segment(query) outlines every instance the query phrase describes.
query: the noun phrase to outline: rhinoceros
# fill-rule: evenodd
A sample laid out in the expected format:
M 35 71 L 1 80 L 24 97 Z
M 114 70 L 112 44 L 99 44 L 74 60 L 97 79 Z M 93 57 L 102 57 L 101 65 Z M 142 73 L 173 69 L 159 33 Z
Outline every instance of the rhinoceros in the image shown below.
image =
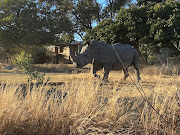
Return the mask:
M 131 46 L 127 44 L 115 43 L 117 44 L 110 44 L 102 42 L 94 41 L 89 41 L 91 42 L 87 42 L 86 46 L 83 47 L 80 53 L 81 54 L 75 55 L 71 53 L 70 54 L 70 56 L 71 60 L 76 68 L 81 68 L 90 63 L 92 64 L 92 72 L 94 76 L 100 78 L 100 76 L 96 74 L 97 71 L 103 68 L 104 68 L 104 72 L 103 81 L 108 81 L 108 77 L 110 70 L 123 70 L 124 74 L 124 81 L 129 76 L 127 68 L 131 65 L 133 65 L 137 72 L 137 77 L 138 81 L 141 79 L 138 65 L 139 61 L 139 56 L 137 50 L 135 49 Z M 70 47 L 70 52 L 73 50 L 73 47 Z

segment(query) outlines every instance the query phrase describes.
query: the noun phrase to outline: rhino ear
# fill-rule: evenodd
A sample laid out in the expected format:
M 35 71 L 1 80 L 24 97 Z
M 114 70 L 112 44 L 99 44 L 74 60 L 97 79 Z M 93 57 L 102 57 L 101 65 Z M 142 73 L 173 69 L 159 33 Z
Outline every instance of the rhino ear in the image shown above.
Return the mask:
M 90 45 L 90 41 L 88 40 L 86 41 L 85 42 L 84 40 L 83 45 L 88 45 L 89 46 Z

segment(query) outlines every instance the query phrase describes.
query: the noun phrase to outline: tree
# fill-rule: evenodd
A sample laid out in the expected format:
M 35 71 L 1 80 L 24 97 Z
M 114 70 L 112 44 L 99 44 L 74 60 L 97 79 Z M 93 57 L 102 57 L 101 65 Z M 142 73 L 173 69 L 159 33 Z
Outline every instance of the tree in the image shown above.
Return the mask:
M 81 38 L 85 35 L 85 31 L 91 29 L 92 29 L 94 23 L 99 22 L 100 22 L 101 18 L 100 12 L 101 8 L 97 1 L 95 0 L 65 0 L 67 1 L 61 0 L 42 0 L 40 1 L 45 1 L 54 5 L 55 9 L 59 9 L 63 10 L 64 15 L 70 19 L 73 25 L 73 32 L 77 33 Z
M 93 28 L 93 23 L 98 22 L 100 22 L 100 5 L 95 1 L 97 0 L 80 0 L 76 1 L 76 3 L 74 3 L 73 7 L 70 12 L 71 12 L 72 16 L 71 15 L 72 22 L 73 20 L 74 29 L 78 35 L 82 38 L 83 37 L 85 33 L 83 33 L 87 30 L 89 30 Z
M 66 16 L 64 15 L 63 10 L 53 8 L 54 4 L 46 2 L 40 2 L 42 1 L 37 2 L 36 0 L 8 0 L 4 1 L 0 1 L 0 28 L 1 26 L 0 33 L 0 45 L 4 47 L 8 51 L 15 46 L 22 45 L 36 45 L 49 44 L 51 43 L 56 44 L 57 38 L 57 34 L 61 34 L 62 32 L 66 31 L 66 33 L 72 33 L 72 24 Z
M 91 30 L 96 24 L 100 23 L 103 19 L 107 19 L 113 16 L 115 16 L 116 12 L 120 9 L 120 7 L 126 4 L 132 0 L 107 0 L 107 5 L 103 10 L 101 6 L 97 1 L 98 0 L 69 0 L 65 1 L 61 0 L 42 0 L 40 1 L 45 1 L 49 3 L 54 4 L 54 7 L 57 9 L 62 9 L 66 12 L 66 16 L 68 16 L 70 20 L 71 20 L 73 24 L 73 28 L 74 32 L 78 34 L 82 39 L 84 35 L 85 35 L 87 30 Z
M 103 18 L 114 18 L 116 14 L 120 9 L 121 7 L 127 5 L 125 4 L 130 3 L 131 0 L 106 0 L 106 4 L 107 2 L 105 9 L 104 7 L 103 11 L 102 15 L 103 13 Z
M 62 33 L 58 36 L 60 37 L 59 40 L 60 45 L 61 45 L 72 43 L 70 42 L 74 40 L 74 36 L 71 34 L 69 34 L 65 32 Z
M 180 40 L 180 30 L 179 28 L 180 24 L 179 19 L 180 21 L 180 13 L 179 15 L 180 9 L 180 3 L 174 0 L 170 0 L 163 3 L 158 3 L 151 7 L 151 11 L 148 13 L 151 14 L 151 18 L 149 19 L 147 23 L 148 23 L 151 25 L 150 30 L 150 37 L 152 37 L 157 46 L 158 46 L 161 48 L 169 48 L 171 51 L 172 49 L 173 54 L 175 54 L 179 53 L 175 47 L 175 45 L 177 45 Z
M 145 4 L 146 5 L 150 2 L 159 3 L 167 1 L 165 0 L 137 0 L 139 6 Z
M 94 40 L 103 41 L 108 43 L 112 43 L 116 42 L 115 39 L 116 41 L 115 37 L 116 39 L 116 34 L 113 32 L 116 31 L 112 28 L 114 28 L 114 21 L 111 19 L 106 19 L 108 20 L 104 20 L 101 22 L 95 27 L 87 32 L 86 37 L 85 35 L 84 40 Z
M 129 8 L 121 8 L 118 14 L 114 20 L 108 20 L 104 21 L 87 33 L 85 40 L 94 39 L 104 41 L 108 43 L 114 43 L 116 42 L 132 44 L 135 48 L 139 49 L 142 54 L 145 54 L 145 56 L 152 55 L 159 52 L 161 48 L 168 48 L 173 51 L 172 55 L 178 55 L 178 51 L 175 47 L 178 43 L 180 39 L 180 28 L 179 30 L 180 22 L 179 23 L 180 18 L 179 11 L 180 7 L 180 3 L 174 0 L 170 0 L 163 3 L 157 3 L 151 2 L 146 5 L 127 7 Z

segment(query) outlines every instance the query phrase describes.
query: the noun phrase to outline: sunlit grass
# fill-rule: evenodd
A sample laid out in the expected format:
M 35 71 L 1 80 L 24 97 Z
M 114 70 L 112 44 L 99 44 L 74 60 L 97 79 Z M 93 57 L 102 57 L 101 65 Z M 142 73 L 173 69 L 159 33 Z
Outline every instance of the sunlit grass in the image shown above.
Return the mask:
M 152 134 L 157 135 L 164 134 L 168 134 L 172 135 L 180 133 L 179 123 L 180 117 L 180 107 L 178 103 L 180 104 L 180 98 L 178 94 L 179 90 L 180 76 L 165 75 L 160 73 L 159 74 L 149 75 L 141 73 L 142 80 L 140 84 L 138 84 L 134 72 L 131 72 L 131 77 L 124 81 L 122 81 L 123 75 L 121 71 L 114 71 L 110 73 L 109 79 L 109 83 L 102 83 L 101 80 L 94 79 L 89 71 L 84 73 L 74 73 L 70 74 L 60 73 L 46 73 L 46 76 L 51 78 L 50 82 L 64 82 L 58 86 L 42 86 L 30 88 L 31 87 L 21 88 L 19 83 L 23 83 L 26 84 L 26 75 L 20 74 L 7 75 L 1 76 L 0 97 L 0 134 L 43 134 L 41 135 L 48 134 L 97 134 L 138 134 L 142 135 L 147 134 Z M 147 97 L 148 101 L 154 108 L 154 109 L 143 99 Z M 131 79 L 135 80 L 136 86 L 135 86 Z M 103 71 L 98 71 L 101 76 Z M 142 92 L 143 96 L 139 93 Z

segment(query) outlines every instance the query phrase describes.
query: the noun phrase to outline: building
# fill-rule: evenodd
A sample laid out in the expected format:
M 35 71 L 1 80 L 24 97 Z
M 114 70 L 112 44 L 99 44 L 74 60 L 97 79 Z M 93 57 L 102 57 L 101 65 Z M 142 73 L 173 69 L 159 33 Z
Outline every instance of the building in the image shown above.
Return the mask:
M 69 44 L 66 44 L 57 46 L 53 46 L 53 45 L 47 47 L 47 51 L 48 50 L 53 53 L 52 58 L 52 62 L 50 63 L 57 64 L 61 62 L 67 63 L 67 61 L 65 62 L 66 61 L 62 59 L 64 59 L 68 60 L 70 64 L 70 54 L 78 55 L 76 54 L 80 53 L 81 50 L 83 46 L 83 41 L 73 41 Z M 71 45 L 71 50 L 70 48 Z

